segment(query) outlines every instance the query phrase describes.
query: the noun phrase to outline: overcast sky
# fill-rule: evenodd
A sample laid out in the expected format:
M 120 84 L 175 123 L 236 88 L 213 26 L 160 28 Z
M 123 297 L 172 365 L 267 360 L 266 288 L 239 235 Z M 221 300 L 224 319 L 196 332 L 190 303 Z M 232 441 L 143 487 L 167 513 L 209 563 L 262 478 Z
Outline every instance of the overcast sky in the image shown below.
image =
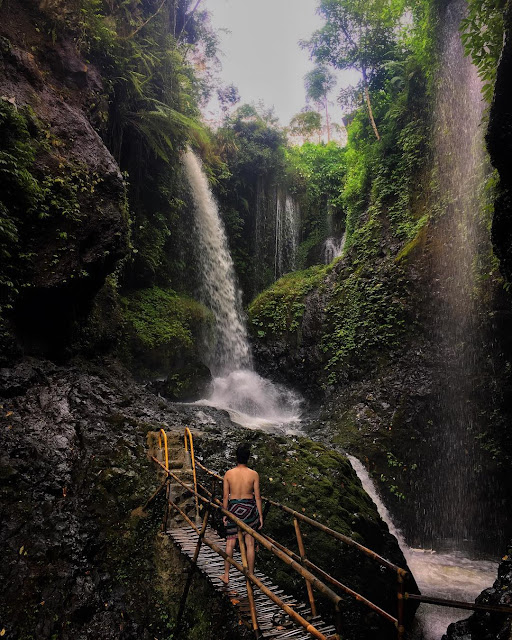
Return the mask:
M 313 66 L 308 53 L 299 47 L 299 40 L 309 38 L 322 22 L 315 12 L 318 0 L 203 0 L 202 7 L 210 11 L 213 26 L 217 29 L 225 28 L 231 33 L 219 33 L 222 68 L 221 77 L 224 84 L 234 84 L 238 88 L 242 103 L 263 101 L 268 108 L 273 105 L 282 125 L 287 125 L 292 117 L 306 105 L 303 77 Z M 341 113 L 337 107 L 333 106 L 334 120 L 340 121 Z M 332 96 L 334 102 L 336 88 Z

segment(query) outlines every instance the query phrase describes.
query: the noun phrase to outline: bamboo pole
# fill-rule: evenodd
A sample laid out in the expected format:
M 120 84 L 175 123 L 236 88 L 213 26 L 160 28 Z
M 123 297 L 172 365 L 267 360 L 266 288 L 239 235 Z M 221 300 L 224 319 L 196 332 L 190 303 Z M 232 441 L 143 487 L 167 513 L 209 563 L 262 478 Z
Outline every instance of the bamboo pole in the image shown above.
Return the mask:
M 161 439 L 161 435 L 163 435 L 164 446 L 165 464 L 165 469 L 168 470 L 169 468 L 168 448 L 167 437 L 165 430 L 161 427 L 159 434 L 159 439 L 158 441 L 160 450 L 162 448 Z
M 265 500 L 272 505 L 286 512 L 300 520 L 305 522 L 329 535 L 358 549 L 362 552 L 386 567 L 400 573 L 405 577 L 407 575 L 407 571 L 390 562 L 378 554 L 358 543 L 352 539 L 331 529 L 315 520 L 284 505 L 262 496 L 262 500 Z M 221 480 L 220 476 L 203 465 L 196 460 L 196 464 L 207 473 Z
M 333 530 L 326 526 L 286 506 L 266 498 L 272 505 L 286 512 L 300 520 L 307 523 L 325 533 L 347 544 L 356 548 L 384 566 L 402 574 L 403 576 L 407 575 L 407 571 L 390 562 L 378 554 L 358 543 L 352 539 L 338 532 Z
M 189 439 L 191 464 L 193 475 L 194 484 L 195 492 L 196 514 L 196 518 L 200 517 L 199 516 L 199 507 L 197 495 L 197 484 L 196 469 L 196 465 L 192 434 L 189 428 L 185 426 L 184 438 L 184 442 L 185 452 L 188 452 L 187 445 L 187 435 Z
M 256 610 L 252 585 L 248 578 L 246 582 L 247 593 L 249 602 L 253 631 L 257 639 L 259 637 L 260 633 Z M 240 529 L 238 527 L 238 538 L 242 560 L 242 564 L 245 569 L 249 570 L 248 563 L 247 552 L 244 537 Z
M 313 571 L 316 571 L 320 576 L 322 578 L 337 588 L 343 591 L 375 612 L 395 625 L 397 624 L 397 619 L 390 614 L 373 603 L 366 598 L 337 580 L 328 574 L 319 567 L 307 559 L 304 560 L 304 565 Z M 273 539 L 266 535 L 266 536 L 272 543 L 280 548 L 284 552 L 298 560 L 301 560 L 294 553 Z
M 276 595 L 260 580 L 256 576 L 252 574 L 236 561 L 228 556 L 228 554 L 217 545 L 205 536 L 203 541 L 206 545 L 236 568 L 241 573 L 254 584 L 270 599 L 274 602 L 296 622 L 307 630 L 306 631 L 319 640 L 328 640 L 325 635 L 320 632 L 312 625 L 292 608 L 285 603 Z M 172 503 L 173 508 L 177 510 L 193 529 L 198 534 L 199 530 L 196 526 L 180 508 L 176 504 Z
M 404 593 L 404 600 L 412 600 L 435 605 L 462 609 L 467 610 L 483 611 L 497 613 L 512 616 L 512 606 L 496 605 L 487 605 L 457 601 L 415 594 Z
M 336 640 L 341 640 L 342 621 L 341 610 L 339 604 L 335 606 L 335 620 L 336 636 Z
M 397 622 L 398 640 L 403 640 L 405 632 L 404 623 L 404 579 L 401 574 L 397 574 L 398 585 L 397 596 L 398 600 L 397 613 Z
M 302 534 L 300 528 L 299 522 L 295 516 L 294 519 L 294 525 L 301 561 L 303 565 L 306 559 L 305 548 L 303 541 Z M 317 615 L 316 605 L 314 599 L 313 590 L 310 582 L 306 578 L 306 585 L 308 597 L 313 617 Z

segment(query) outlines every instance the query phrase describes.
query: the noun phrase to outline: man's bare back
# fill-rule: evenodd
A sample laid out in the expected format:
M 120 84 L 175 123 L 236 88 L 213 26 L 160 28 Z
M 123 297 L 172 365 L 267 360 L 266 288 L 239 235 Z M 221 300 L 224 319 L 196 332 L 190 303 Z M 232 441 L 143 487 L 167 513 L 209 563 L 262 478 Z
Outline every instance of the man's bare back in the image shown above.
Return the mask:
M 256 492 L 255 490 L 256 484 L 259 493 L 259 476 L 257 472 L 245 466 L 241 465 L 227 471 L 224 479 L 228 486 L 228 494 L 231 499 L 249 499 L 255 497 Z
M 263 527 L 262 508 L 258 473 L 247 466 L 248 459 L 250 454 L 250 446 L 246 443 L 242 443 L 237 449 L 236 454 L 237 466 L 229 470 L 225 474 L 223 484 L 223 508 L 252 528 Z M 237 526 L 224 515 L 224 523 L 226 527 L 227 538 L 226 545 L 226 552 L 232 559 L 237 533 Z M 249 572 L 254 573 L 255 551 L 254 538 L 245 531 L 243 535 L 246 546 Z M 228 585 L 230 564 L 226 559 L 224 573 L 219 579 Z

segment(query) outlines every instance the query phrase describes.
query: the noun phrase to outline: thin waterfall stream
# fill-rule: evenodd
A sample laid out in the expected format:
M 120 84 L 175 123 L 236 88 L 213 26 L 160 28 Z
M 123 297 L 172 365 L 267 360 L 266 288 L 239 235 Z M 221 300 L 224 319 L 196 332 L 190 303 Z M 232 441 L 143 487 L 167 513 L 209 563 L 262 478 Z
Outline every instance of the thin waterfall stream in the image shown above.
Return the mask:
M 395 537 L 417 582 L 421 592 L 426 595 L 468 602 L 473 602 L 482 590 L 490 586 L 494 581 L 498 564 L 490 561 L 468 559 L 458 551 L 438 553 L 432 550 L 411 548 L 407 544 L 401 532 L 395 525 L 364 465 L 356 457 L 348 456 L 351 464 L 362 484 L 364 489 L 374 502 L 379 514 Z M 450 623 L 468 617 L 468 614 L 461 610 L 421 604 L 416 615 L 416 626 L 412 635 L 413 640 L 440 640 Z
M 214 376 L 210 395 L 197 403 L 227 410 L 234 421 L 247 427 L 296 433 L 299 429 L 298 423 L 301 413 L 302 399 L 295 391 L 276 384 L 258 375 L 253 369 L 251 352 L 237 288 L 233 263 L 228 247 L 226 236 L 219 211 L 200 161 L 190 149 L 184 153 L 183 160 L 194 203 L 195 225 L 199 245 L 200 265 L 202 276 L 202 299 L 206 306 L 211 309 L 214 319 L 214 334 L 213 345 L 206 355 L 207 363 Z

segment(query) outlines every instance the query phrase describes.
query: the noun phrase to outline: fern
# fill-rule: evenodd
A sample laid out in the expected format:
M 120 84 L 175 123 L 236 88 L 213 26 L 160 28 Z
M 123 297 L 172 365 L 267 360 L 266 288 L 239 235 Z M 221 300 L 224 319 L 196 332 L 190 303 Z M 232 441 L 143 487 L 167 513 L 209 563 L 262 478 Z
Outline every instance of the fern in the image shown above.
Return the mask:
M 167 163 L 171 160 L 168 152 L 174 150 L 173 140 L 180 139 L 194 135 L 206 139 L 206 133 L 198 122 L 157 100 L 151 100 L 155 108 L 151 110 L 144 110 L 128 115 L 129 121 L 144 139 L 155 154 Z

